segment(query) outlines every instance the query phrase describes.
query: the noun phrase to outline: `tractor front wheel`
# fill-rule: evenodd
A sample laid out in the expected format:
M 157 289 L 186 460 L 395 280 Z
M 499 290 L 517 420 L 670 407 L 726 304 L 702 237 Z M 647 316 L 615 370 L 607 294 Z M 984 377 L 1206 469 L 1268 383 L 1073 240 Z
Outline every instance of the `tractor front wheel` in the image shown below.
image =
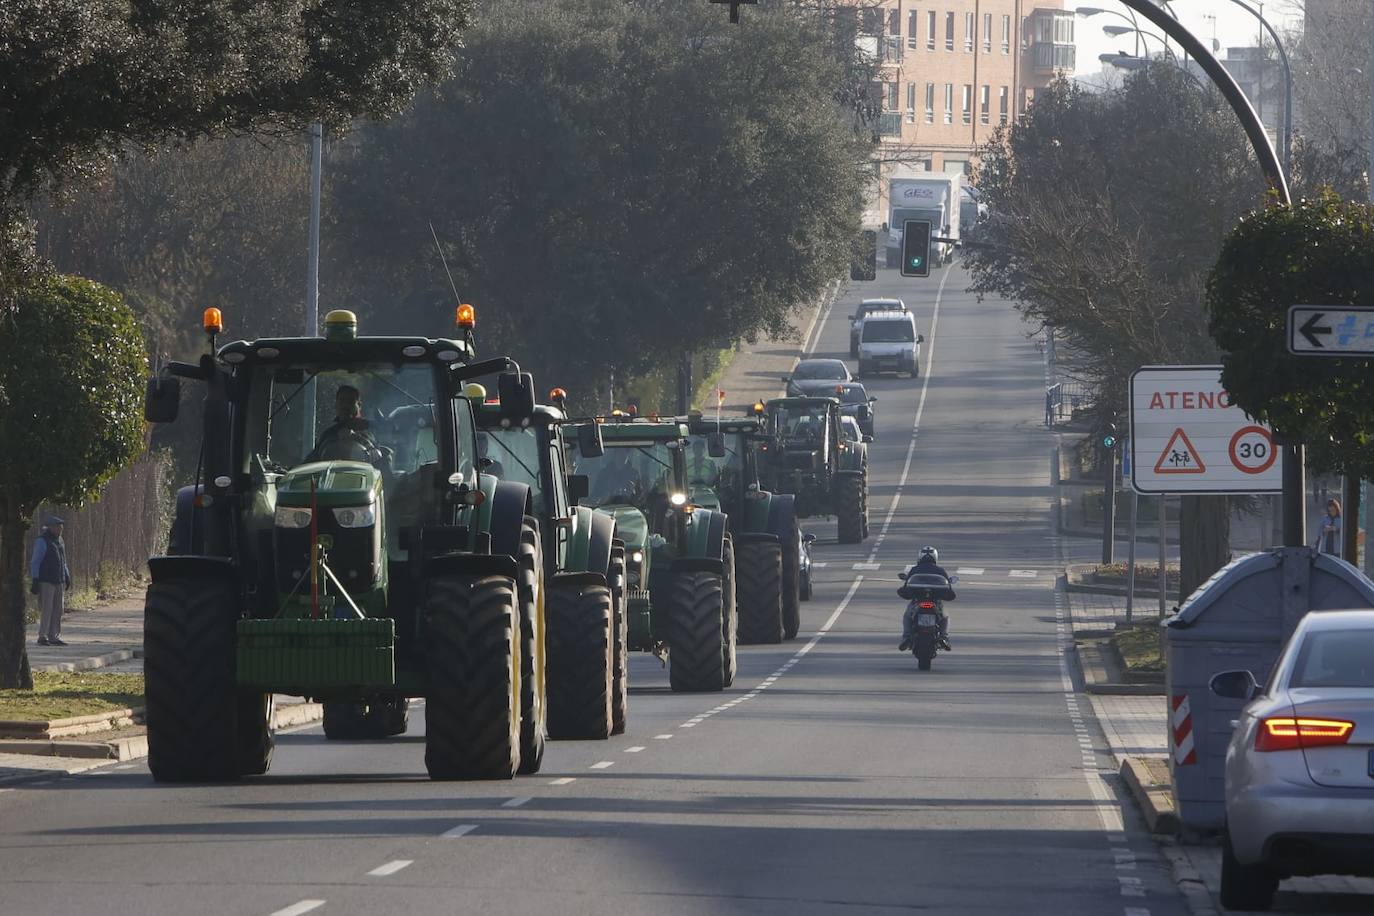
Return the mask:
M 556 739 L 607 739 L 612 732 L 612 690 L 613 674 L 612 597 L 610 588 L 603 585 L 556 587 L 550 590 L 547 604 L 549 737 Z
M 628 616 L 626 587 L 625 550 L 622 545 L 612 549 L 610 567 L 613 619 L 612 692 L 611 696 L 612 712 L 611 734 L 622 734 L 626 731 L 628 716 Z
M 432 779 L 512 779 L 520 765 L 521 706 L 520 702 L 521 628 L 517 607 L 517 583 L 508 577 L 446 575 L 431 579 L 424 608 L 429 686 L 426 705 L 426 767 Z
M 723 690 L 725 685 L 724 657 L 726 652 L 723 621 L 724 603 L 722 576 L 711 572 L 680 572 L 671 574 L 664 607 L 669 623 L 669 676 L 671 690 L 678 692 L 706 692 Z
M 738 613 L 736 586 L 736 569 L 733 539 L 727 535 L 724 539 L 722 550 L 722 662 L 724 687 L 730 687 L 733 683 L 737 669 Z
M 739 640 L 746 644 L 777 644 L 783 640 L 783 565 L 782 546 L 776 542 L 764 541 L 745 541 L 736 546 L 736 585 L 738 598 Z
M 537 519 L 526 515 L 523 526 L 518 563 L 519 575 L 517 592 L 521 625 L 521 733 L 519 773 L 525 775 L 537 773 L 542 765 L 547 727 L 545 696 L 544 574 L 541 542 Z
M 801 587 L 801 531 L 795 520 L 789 527 L 782 543 L 782 590 L 781 595 L 783 630 L 784 639 L 789 640 L 796 638 L 800 628 L 800 602 L 803 598 Z
M 865 488 L 862 474 L 846 474 L 836 480 L 834 497 L 837 522 L 838 541 L 842 544 L 861 543 L 864 538 L 866 507 Z

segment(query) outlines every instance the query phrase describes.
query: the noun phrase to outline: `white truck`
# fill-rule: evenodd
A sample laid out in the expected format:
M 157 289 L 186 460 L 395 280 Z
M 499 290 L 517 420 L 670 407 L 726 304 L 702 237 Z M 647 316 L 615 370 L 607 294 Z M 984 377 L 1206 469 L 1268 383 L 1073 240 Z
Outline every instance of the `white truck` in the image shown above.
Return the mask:
M 901 259 L 902 233 L 904 221 L 910 219 L 930 221 L 933 235 L 954 239 L 959 238 L 962 175 L 931 173 L 928 177 L 890 179 L 888 237 L 886 248 L 886 263 L 888 267 L 898 266 Z M 952 262 L 955 245 L 951 242 L 932 243 L 932 260 L 937 264 Z

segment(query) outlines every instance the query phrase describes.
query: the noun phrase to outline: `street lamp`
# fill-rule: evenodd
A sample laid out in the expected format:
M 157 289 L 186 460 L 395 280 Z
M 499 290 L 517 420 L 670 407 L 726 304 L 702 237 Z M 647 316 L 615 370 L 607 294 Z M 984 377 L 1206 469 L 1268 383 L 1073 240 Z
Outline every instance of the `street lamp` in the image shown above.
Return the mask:
M 1142 38 L 1152 38 L 1159 41 L 1165 55 L 1172 57 L 1173 53 L 1167 41 L 1163 37 L 1151 32 L 1128 26 L 1107 25 L 1103 27 L 1102 31 L 1112 37 L 1119 37 L 1126 34 L 1134 33 L 1137 37 L 1137 49 Z M 1145 49 L 1148 53 L 1148 44 Z M 1139 57 L 1139 49 L 1136 56 Z
M 1113 15 L 1130 23 L 1133 29 L 1138 29 L 1139 24 L 1132 10 L 1128 16 L 1117 11 L 1088 6 L 1075 8 L 1075 14 L 1086 18 L 1101 14 Z M 1136 41 L 1135 56 L 1139 57 L 1141 52 L 1140 43 L 1140 36 L 1137 31 Z

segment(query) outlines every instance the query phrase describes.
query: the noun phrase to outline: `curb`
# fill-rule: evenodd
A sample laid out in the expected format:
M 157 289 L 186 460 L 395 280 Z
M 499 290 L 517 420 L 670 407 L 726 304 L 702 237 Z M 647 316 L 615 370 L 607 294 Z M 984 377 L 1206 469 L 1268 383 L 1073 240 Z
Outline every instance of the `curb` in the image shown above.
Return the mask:
M 1085 692 L 1100 695 L 1131 696 L 1166 696 L 1166 690 L 1164 684 L 1132 684 L 1112 680 L 1108 661 L 1104 654 L 1098 647 L 1088 643 L 1075 643 L 1075 651 L 1083 677 Z
M 1178 834 L 1180 826 L 1172 796 L 1172 786 L 1159 783 L 1151 772 L 1148 764 L 1142 759 L 1128 756 L 1122 759 L 1119 772 L 1121 777 L 1140 807 L 1150 833 L 1174 836 Z
M 1172 878 L 1182 894 L 1193 916 L 1220 916 L 1220 913 L 1204 880 L 1186 851 L 1174 841 L 1160 837 L 1159 849 L 1169 865 Z
M 135 648 L 116 650 L 102 655 L 89 657 L 70 662 L 63 662 L 47 665 L 35 666 L 31 669 L 35 672 L 52 673 L 74 673 L 108 667 L 127 660 L 143 658 L 143 649 Z

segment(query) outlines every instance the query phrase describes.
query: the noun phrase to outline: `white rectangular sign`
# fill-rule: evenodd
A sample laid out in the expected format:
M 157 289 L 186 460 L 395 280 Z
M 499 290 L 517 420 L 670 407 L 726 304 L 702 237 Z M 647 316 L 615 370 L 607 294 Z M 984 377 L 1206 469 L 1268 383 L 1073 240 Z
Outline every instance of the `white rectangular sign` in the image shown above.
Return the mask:
M 1140 368 L 1132 375 L 1130 385 L 1130 414 L 1131 484 L 1139 493 L 1265 493 L 1282 491 L 1281 465 L 1270 428 L 1249 418 L 1241 409 L 1233 405 L 1221 384 L 1221 366 L 1153 366 Z
M 1298 305 L 1289 308 L 1287 326 L 1287 348 L 1290 353 L 1303 356 L 1367 357 L 1374 356 L 1374 307 L 1333 307 Z

